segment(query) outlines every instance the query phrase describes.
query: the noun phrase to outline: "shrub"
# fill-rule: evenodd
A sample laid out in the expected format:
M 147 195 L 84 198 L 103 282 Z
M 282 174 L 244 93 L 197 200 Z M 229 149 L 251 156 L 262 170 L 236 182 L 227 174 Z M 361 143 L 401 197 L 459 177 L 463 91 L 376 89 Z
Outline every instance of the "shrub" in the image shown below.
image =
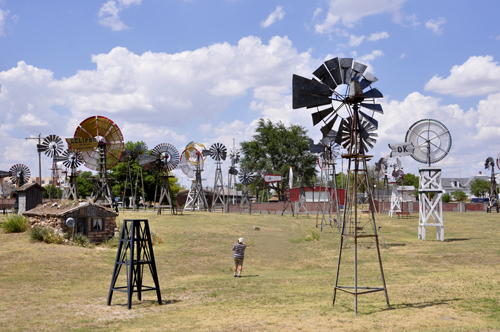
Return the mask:
M 160 236 L 153 232 L 151 232 L 151 236 L 152 244 L 155 245 L 160 244 L 164 242 L 161 236 Z
M 103 241 L 103 245 L 112 248 L 117 248 L 119 244 L 120 239 L 120 235 L 116 236 L 115 236 L 109 239 L 107 239 Z
M 29 227 L 30 226 L 27 218 L 22 215 L 14 214 L 6 216 L 7 221 L 6 221 L 2 224 L 2 228 L 5 233 L 18 233 L 25 232 Z
M 442 202 L 445 203 L 446 203 L 450 202 L 451 198 L 451 195 L 448 193 L 444 193 L 446 194 L 443 194 L 442 198 Z
M 320 234 L 316 232 L 312 231 L 311 234 L 312 235 L 308 235 L 305 237 L 305 241 L 319 241 L 320 239 Z
M 456 200 L 460 202 L 465 200 L 467 199 L 467 195 L 462 191 L 456 190 L 458 191 L 456 191 L 452 193 L 452 197 L 456 199 Z
M 49 233 L 51 229 L 46 227 L 36 226 L 30 230 L 30 238 L 32 242 L 40 242 L 44 241 L 45 236 Z
M 80 233 L 78 233 L 74 235 L 74 242 L 79 245 L 83 247 L 87 247 L 89 248 L 93 247 L 90 242 L 88 238 L 84 235 Z

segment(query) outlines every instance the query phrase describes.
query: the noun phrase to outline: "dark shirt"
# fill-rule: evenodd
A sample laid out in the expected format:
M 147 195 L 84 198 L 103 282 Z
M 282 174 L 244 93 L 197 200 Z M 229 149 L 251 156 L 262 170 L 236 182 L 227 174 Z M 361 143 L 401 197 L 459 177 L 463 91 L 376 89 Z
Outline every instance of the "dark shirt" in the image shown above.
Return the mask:
M 234 250 L 234 258 L 241 259 L 245 258 L 244 257 L 244 253 L 246 248 L 246 245 L 242 243 L 236 243 L 233 247 L 232 249 Z

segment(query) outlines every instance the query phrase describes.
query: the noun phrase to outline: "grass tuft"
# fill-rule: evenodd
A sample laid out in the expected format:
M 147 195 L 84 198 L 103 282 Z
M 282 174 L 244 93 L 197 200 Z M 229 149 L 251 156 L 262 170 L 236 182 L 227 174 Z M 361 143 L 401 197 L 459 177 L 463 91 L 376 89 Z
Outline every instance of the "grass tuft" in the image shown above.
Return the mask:
M 21 233 L 26 231 L 29 227 L 29 222 L 27 218 L 22 215 L 15 214 L 11 214 L 6 217 L 7 221 L 3 222 L 2 224 L 2 228 L 5 233 Z

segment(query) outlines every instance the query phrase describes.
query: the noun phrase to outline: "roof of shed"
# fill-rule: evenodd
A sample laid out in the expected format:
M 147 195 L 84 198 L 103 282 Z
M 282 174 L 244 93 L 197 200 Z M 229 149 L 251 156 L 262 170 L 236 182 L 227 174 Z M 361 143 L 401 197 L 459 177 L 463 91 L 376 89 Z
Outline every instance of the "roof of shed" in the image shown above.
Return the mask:
M 58 203 L 49 203 L 41 204 L 34 208 L 30 210 L 23 213 L 25 215 L 54 216 L 59 216 L 61 217 L 76 210 L 89 206 L 94 206 L 100 209 L 105 210 L 110 213 L 118 217 L 118 213 L 111 210 L 100 205 L 96 204 L 86 201 L 80 201 L 74 200 L 70 201 L 66 200 Z

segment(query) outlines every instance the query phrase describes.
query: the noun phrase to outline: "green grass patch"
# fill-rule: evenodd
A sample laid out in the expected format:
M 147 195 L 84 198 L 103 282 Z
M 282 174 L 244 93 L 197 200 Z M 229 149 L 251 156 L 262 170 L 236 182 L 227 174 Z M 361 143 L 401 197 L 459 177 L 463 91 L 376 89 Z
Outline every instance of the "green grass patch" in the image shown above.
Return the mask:
M 2 228 L 5 233 L 21 233 L 27 231 L 30 226 L 27 218 L 22 215 L 15 214 L 11 214 L 6 217 L 6 221 L 5 221 L 1 224 Z

